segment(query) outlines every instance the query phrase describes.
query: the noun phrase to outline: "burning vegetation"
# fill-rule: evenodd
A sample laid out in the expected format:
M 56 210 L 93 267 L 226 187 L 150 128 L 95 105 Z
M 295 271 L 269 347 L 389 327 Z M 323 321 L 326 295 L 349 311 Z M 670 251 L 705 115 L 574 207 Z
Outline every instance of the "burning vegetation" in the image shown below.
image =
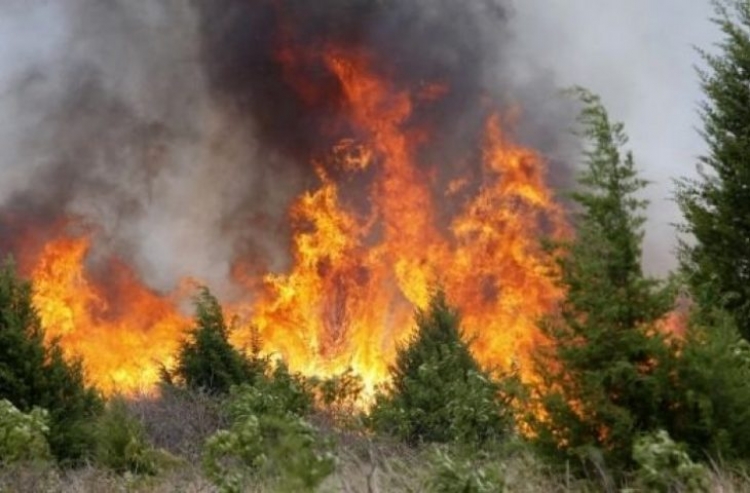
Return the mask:
M 197 2 L 194 14 L 201 41 L 198 49 L 214 111 L 233 122 L 269 156 L 268 167 L 284 163 L 284 176 L 302 176 L 277 223 L 247 198 L 220 225 L 233 241 L 223 261 L 232 266 L 230 277 L 219 289 L 227 293 L 225 308 L 233 315 L 233 342 L 242 349 L 259 333 L 265 354 L 283 358 L 294 371 L 327 377 L 352 369 L 370 390 L 385 380 L 397 348 L 413 331 L 413 310 L 426 308 L 433 288 L 441 285 L 459 311 L 475 357 L 488 369 L 515 366 L 527 373 L 529 353 L 540 337 L 536 324 L 562 295 L 549 276 L 552 260 L 540 247 L 541 237 L 560 238 L 566 229 L 561 206 L 554 200 L 546 163 L 541 153 L 518 143 L 513 127 L 525 117 L 516 102 L 492 89 L 490 71 L 496 64 L 486 18 L 502 26 L 505 11 L 495 3 L 440 2 L 435 9 L 421 2 L 367 2 L 346 8 L 338 2 L 243 1 Z M 96 170 L 56 163 L 51 173 L 75 172 L 68 191 L 30 200 L 35 190 L 24 192 L 0 225 L 3 231 L 32 231 L 4 241 L 35 285 L 34 299 L 49 338 L 59 338 L 66 352 L 83 357 L 90 380 L 108 392 L 149 390 L 158 380 L 160 363 L 168 366 L 188 324 L 183 310 L 190 286 L 213 283 L 197 275 L 157 289 L 149 281 L 148 269 L 131 254 L 138 237 L 123 248 L 115 226 L 75 202 L 97 183 Z M 151 124 L 132 146 L 145 151 L 132 170 L 148 174 L 149 193 L 158 195 L 159 163 L 170 144 L 168 131 Z M 273 238 L 271 252 L 257 248 L 261 240 L 232 235 L 233 226 L 258 220 L 252 235 Z M 101 209 L 124 206 L 117 194 L 100 194 Z M 95 155 L 98 143 L 77 144 Z M 278 264 L 279 252 L 289 251 L 288 261 Z M 395 32 L 410 33 L 406 38 L 393 38 Z

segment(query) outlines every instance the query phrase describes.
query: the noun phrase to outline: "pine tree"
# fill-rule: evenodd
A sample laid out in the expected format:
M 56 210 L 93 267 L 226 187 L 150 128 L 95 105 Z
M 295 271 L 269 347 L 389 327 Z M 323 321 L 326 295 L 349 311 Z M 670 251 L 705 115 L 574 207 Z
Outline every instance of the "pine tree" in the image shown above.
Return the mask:
M 708 153 L 700 159 L 700 180 L 682 180 L 678 185 L 677 198 L 686 220 L 683 231 L 693 237 L 695 241 L 687 240 L 681 249 L 682 265 L 696 301 L 703 306 L 724 308 L 732 315 L 743 337 L 750 340 L 750 0 L 724 0 L 714 2 L 717 16 L 714 21 L 725 35 L 718 55 L 701 52 L 709 70 L 699 72 L 706 100 L 700 109 L 704 127 L 702 134 L 708 146 Z
M 637 174 L 632 155 L 621 150 L 627 141 L 622 124 L 611 122 L 599 98 L 580 88 L 574 92 L 585 104 L 580 116 L 584 137 L 589 143 L 585 152 L 585 168 L 579 176 L 580 190 L 571 195 L 576 208 L 574 239 L 555 245 L 559 268 L 559 283 L 567 294 L 557 313 L 544 320 L 540 327 L 550 342 L 538 350 L 536 370 L 542 379 L 541 414 L 531 418 L 538 443 L 553 453 L 600 460 L 617 469 L 630 461 L 632 441 L 638 433 L 654 429 L 663 423 L 663 411 L 667 405 L 671 351 L 655 326 L 671 307 L 671 294 L 657 282 L 645 277 L 641 268 L 641 249 L 644 202 L 635 196 L 646 184 Z
M 232 346 L 229 341 L 229 330 L 225 321 L 222 309 L 218 301 L 207 288 L 202 288 L 195 299 L 196 314 L 194 327 L 190 330 L 178 353 L 176 367 L 168 379 L 177 381 L 191 389 L 198 389 L 220 394 L 228 393 L 232 385 L 251 383 L 265 369 L 251 363 L 243 354 Z M 254 356 L 253 362 L 257 362 L 257 356 Z
M 720 311 L 706 315 L 703 309 L 694 312 L 684 340 L 680 341 L 680 349 L 675 370 L 674 401 L 671 407 L 674 411 L 674 417 L 665 428 L 673 438 L 685 443 L 694 457 L 703 459 L 707 456 L 729 460 L 750 458 L 750 343 L 741 337 L 731 316 Z
M 97 390 L 86 386 L 82 364 L 79 360 L 68 361 L 57 341 L 45 342 L 45 334 L 36 310 L 32 303 L 32 286 L 17 277 L 14 265 L 8 260 L 0 270 L 0 399 L 7 399 L 22 411 L 28 412 L 34 407 L 45 408 L 50 414 L 50 430 L 49 441 L 53 454 L 61 461 L 76 461 L 84 458 L 92 451 L 94 438 L 88 423 L 101 412 L 103 404 Z
M 480 443 L 501 436 L 507 425 L 507 408 L 501 398 L 499 385 L 484 372 L 473 357 L 460 329 L 458 312 L 448 306 L 444 293 L 439 290 L 433 297 L 427 310 L 416 312 L 417 329 L 409 344 L 398 351 L 395 364 L 391 370 L 392 382 L 387 393 L 379 396 L 371 415 L 372 423 L 377 430 L 392 434 L 411 444 L 423 442 L 454 442 Z

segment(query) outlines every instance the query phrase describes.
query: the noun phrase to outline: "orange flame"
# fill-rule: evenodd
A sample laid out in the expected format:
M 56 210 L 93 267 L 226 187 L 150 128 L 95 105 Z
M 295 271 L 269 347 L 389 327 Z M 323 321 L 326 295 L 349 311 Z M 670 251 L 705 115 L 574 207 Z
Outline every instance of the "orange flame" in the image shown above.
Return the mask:
M 90 247 L 90 239 L 85 238 L 61 238 L 46 245 L 32 273 L 34 288 L 33 298 L 48 338 L 58 338 L 68 354 L 83 358 L 85 368 L 90 381 L 106 393 L 147 391 L 153 388 L 159 377 L 159 363 L 171 365 L 185 321 L 178 313 L 172 301 L 144 287 L 127 267 L 113 260 L 110 264 L 107 294 L 87 277 L 84 267 L 84 261 Z
M 269 351 L 277 352 L 295 368 L 309 374 L 326 375 L 342 372 L 349 367 L 364 377 L 367 389 L 385 380 L 399 343 L 411 334 L 413 307 L 425 307 L 435 283 L 440 283 L 463 314 L 463 323 L 479 361 L 488 366 L 508 368 L 515 360 L 521 366 L 539 336 L 535 323 L 550 309 L 561 294 L 548 275 L 552 264 L 538 244 L 542 234 L 559 235 L 565 230 L 563 218 L 544 182 L 544 164 L 535 152 L 513 145 L 504 135 L 498 115 L 487 122 L 483 184 L 476 195 L 453 220 L 448 231 L 440 231 L 435 214 L 437 207 L 432 177 L 417 165 L 416 152 L 428 142 L 426 134 L 407 130 L 415 99 L 425 93 L 399 91 L 368 70 L 368 59 L 336 50 L 321 55 L 327 68 L 340 80 L 349 125 L 366 138 L 356 144 L 364 164 L 344 168 L 351 174 L 373 166 L 378 169 L 368 192 L 372 211 L 363 218 L 342 202 L 337 184 L 327 176 L 326 169 L 340 162 L 336 159 L 315 165 L 322 186 L 300 198 L 291 210 L 296 230 L 293 243 L 294 267 L 289 274 L 267 276 L 264 294 L 254 308 L 253 323 L 259 328 Z M 441 195 L 456 193 L 456 182 L 452 182 Z M 429 92 L 439 98 L 440 89 Z
M 302 99 L 313 104 L 327 94 L 307 85 L 295 64 L 308 64 L 316 57 L 339 83 L 340 109 L 350 134 L 332 146 L 329 157 L 313 162 L 320 183 L 317 189 L 302 194 L 291 207 L 293 266 L 288 273 L 266 275 L 260 284 L 256 279 L 237 279 L 242 286 L 260 286 L 254 301 L 229 307 L 233 313 L 251 313 L 246 322 L 259 328 L 265 352 L 282 356 L 293 369 L 309 375 L 329 376 L 350 368 L 363 377 L 368 392 L 385 380 L 399 344 L 413 332 L 413 307 L 426 307 L 433 287 L 440 283 L 463 316 L 463 325 L 477 359 L 486 366 L 506 368 L 515 363 L 526 373 L 529 352 L 540 336 L 535 326 L 539 318 L 553 307 L 562 294 L 548 275 L 553 263 L 538 243 L 542 235 L 558 237 L 565 231 L 564 219 L 544 181 L 545 165 L 535 152 L 511 143 L 498 114 L 487 118 L 480 184 L 471 184 L 476 178 L 460 177 L 442 187 L 434 170 L 419 161 L 418 152 L 430 144 L 429 130 L 417 128 L 410 121 L 416 106 L 437 101 L 451 89 L 439 84 L 401 90 L 372 69 L 372 62 L 364 55 L 334 48 L 321 53 L 301 53 L 285 48 L 278 57 L 286 66 L 289 83 L 299 91 Z M 150 389 L 158 380 L 158 363 L 170 364 L 188 321 L 178 312 L 176 295 L 163 296 L 146 288 L 129 268 L 114 259 L 109 265 L 106 289 L 87 275 L 85 264 L 91 238 L 62 238 L 47 244 L 33 268 L 34 298 L 50 337 L 59 337 L 67 352 L 83 357 L 92 381 L 108 392 Z M 366 195 L 368 207 L 354 206 L 340 183 L 357 177 L 368 183 L 357 200 Z M 463 205 L 446 220 L 441 200 L 463 198 Z M 250 330 L 235 332 L 233 342 L 240 347 L 250 343 Z

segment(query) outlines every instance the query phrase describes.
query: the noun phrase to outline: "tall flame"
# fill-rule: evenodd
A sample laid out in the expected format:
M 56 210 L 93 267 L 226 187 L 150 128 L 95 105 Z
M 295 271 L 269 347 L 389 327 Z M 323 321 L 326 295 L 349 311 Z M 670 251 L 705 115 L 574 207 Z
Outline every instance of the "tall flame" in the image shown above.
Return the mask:
M 318 63 L 337 81 L 340 93 L 337 109 L 346 135 L 333 144 L 328 155 L 312 159 L 320 185 L 297 198 L 291 207 L 293 265 L 287 273 L 267 274 L 260 282 L 243 280 L 238 284 L 260 286 L 250 302 L 227 306 L 233 313 L 251 313 L 245 321 L 259 329 L 266 353 L 281 355 L 295 371 L 324 376 L 354 369 L 370 389 L 386 379 L 397 348 L 413 332 L 413 310 L 427 306 L 432 288 L 440 284 L 463 316 L 463 327 L 479 361 L 488 367 L 507 367 L 515 362 L 522 368 L 539 335 L 535 323 L 562 295 L 548 275 L 553 263 L 539 246 L 540 236 L 561 236 L 566 226 L 544 180 L 545 164 L 535 152 L 514 144 L 504 130 L 504 121 L 497 112 L 487 117 L 481 160 L 481 176 L 461 176 L 443 185 L 436 167 L 423 162 L 419 154 L 432 143 L 429 129 L 413 124 L 415 108 L 440 99 L 451 90 L 442 84 L 425 84 L 416 88 L 401 88 L 373 68 L 374 62 L 361 52 L 331 47 L 316 53 L 283 49 L 277 54 L 291 84 L 310 105 L 326 95 L 302 79 L 299 64 Z M 108 392 L 149 389 L 158 380 L 158 364 L 170 364 L 189 321 L 178 310 L 179 295 L 163 296 L 145 287 L 130 268 L 118 260 L 110 260 L 105 280 L 89 275 L 85 263 L 93 240 L 90 236 L 61 237 L 47 244 L 30 270 L 35 286 L 34 300 L 50 336 L 59 338 L 68 353 L 82 356 L 92 381 Z M 250 342 L 250 329 L 235 332 L 233 340 L 240 348 Z
M 270 350 L 277 351 L 294 367 L 308 373 L 329 374 L 352 368 L 371 386 L 384 380 L 398 345 L 411 333 L 413 307 L 426 307 L 434 285 L 441 284 L 463 315 L 463 323 L 479 361 L 488 366 L 508 367 L 513 361 L 523 363 L 538 336 L 536 323 L 561 295 L 549 275 L 550 261 L 538 246 L 541 235 L 561 235 L 564 229 L 563 219 L 544 182 L 544 164 L 535 152 L 513 145 L 504 135 L 498 114 L 489 118 L 486 127 L 482 185 L 444 232 L 437 226 L 437 200 L 462 188 L 460 180 L 450 184 L 447 190 L 435 195 L 433 176 L 418 164 L 416 156 L 421 146 L 429 145 L 428 134 L 407 129 L 417 95 L 396 89 L 368 69 L 368 59 L 335 49 L 321 55 L 328 69 L 339 79 L 344 97 L 343 108 L 356 134 L 364 136 L 355 147 L 357 166 L 346 166 L 344 170 L 350 176 L 377 168 L 368 191 L 371 211 L 363 217 L 342 204 L 339 187 L 325 172 L 341 161 L 334 157 L 315 166 L 322 186 L 300 198 L 291 211 L 296 230 L 293 243 L 294 267 L 289 274 L 267 276 L 265 293 L 254 307 L 254 320 Z M 349 138 L 335 147 L 336 151 L 353 146 Z M 429 93 L 438 98 L 444 89 L 436 85 Z

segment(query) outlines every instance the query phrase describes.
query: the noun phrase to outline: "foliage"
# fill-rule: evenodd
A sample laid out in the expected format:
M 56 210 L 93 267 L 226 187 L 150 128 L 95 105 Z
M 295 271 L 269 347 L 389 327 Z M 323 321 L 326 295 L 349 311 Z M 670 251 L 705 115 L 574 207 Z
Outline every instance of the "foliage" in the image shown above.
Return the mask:
M 705 466 L 693 462 L 684 447 L 674 442 L 666 431 L 661 430 L 639 437 L 633 445 L 633 458 L 638 465 L 635 484 L 639 487 L 637 491 L 668 492 L 675 492 L 700 493 L 709 491 L 709 474 Z
M 375 429 L 395 436 L 411 444 L 422 442 L 448 442 L 455 441 L 481 443 L 501 436 L 508 427 L 507 403 L 501 399 L 500 387 L 479 366 L 471 354 L 467 343 L 463 340 L 457 312 L 449 307 L 443 293 L 439 291 L 432 297 L 428 310 L 416 313 L 417 330 L 408 345 L 399 349 L 395 365 L 392 369 L 392 383 L 385 393 L 378 395 L 369 419 Z
M 351 367 L 343 372 L 322 379 L 314 378 L 307 379 L 313 391 L 316 408 L 320 413 L 319 417 L 324 417 L 329 420 L 330 424 L 340 430 L 361 431 L 364 423 L 367 419 L 366 412 L 362 409 L 364 382 L 361 376 L 355 373 Z
M 249 415 L 304 416 L 312 409 L 312 395 L 302 379 L 298 376 L 290 374 L 285 365 L 279 364 L 273 374 L 269 377 L 258 380 L 254 386 L 246 384 L 232 389 L 228 409 L 229 416 L 235 421 L 243 419 Z
M 694 317 L 684 340 L 680 345 L 680 354 L 675 371 L 676 375 L 675 394 L 675 415 L 666 428 L 674 438 L 687 444 L 693 456 L 702 458 L 707 453 L 714 457 L 733 459 L 750 457 L 750 344 L 740 336 L 732 317 L 720 311 L 708 317 L 701 309 Z
M 319 400 L 323 406 L 330 409 L 347 410 L 351 412 L 354 405 L 361 396 L 364 389 L 364 384 L 361 377 L 355 373 L 350 367 L 344 372 L 322 380 L 316 386 L 316 391 L 319 396 Z
M 166 383 L 178 382 L 191 389 L 198 389 L 215 394 L 226 394 L 232 385 L 251 382 L 265 371 L 265 361 L 255 354 L 250 360 L 231 345 L 228 339 L 229 329 L 225 321 L 222 309 L 218 301 L 206 288 L 202 288 L 194 300 L 196 311 L 194 326 L 181 346 L 177 356 L 177 365 L 173 372 L 162 371 Z
M 49 458 L 50 451 L 46 436 L 49 432 L 48 422 L 49 418 L 47 411 L 36 407 L 30 413 L 23 413 L 7 400 L 3 399 L 0 403 L 0 464 L 5 465 L 15 462 L 41 460 Z
M 93 437 L 88 423 L 102 410 L 102 400 L 95 389 L 86 386 L 81 361 L 68 361 L 56 340 L 46 341 L 39 317 L 32 303 L 31 285 L 17 277 L 13 263 L 8 260 L 0 269 L 0 398 L 6 399 L 23 412 L 28 412 L 35 407 L 45 408 L 50 415 L 48 440 L 54 457 L 64 462 L 81 460 L 93 449 Z
M 110 400 L 104 413 L 98 420 L 95 427 L 97 440 L 96 453 L 97 462 L 107 468 L 121 474 L 128 472 L 138 474 L 156 474 L 158 469 L 158 456 L 155 450 L 148 444 L 142 424 L 130 414 L 125 402 L 122 398 L 116 397 Z
M 540 326 L 549 343 L 541 346 L 536 353 L 536 370 L 542 381 L 538 405 L 541 412 L 529 418 L 536 442 L 544 450 L 564 459 L 578 457 L 602 470 L 607 466 L 617 470 L 631 464 L 632 438 L 638 433 L 653 430 L 669 420 L 669 395 L 673 354 L 669 345 L 657 328 L 657 323 L 671 307 L 672 293 L 657 282 L 646 278 L 641 271 L 642 210 L 646 203 L 634 197 L 646 184 L 638 177 L 631 153 L 621 154 L 621 148 L 627 141 L 621 124 L 611 122 L 599 98 L 582 89 L 574 91 L 585 105 L 580 117 L 584 137 L 591 143 L 585 152 L 585 168 L 578 179 L 582 189 L 571 195 L 578 208 L 575 239 L 555 245 L 559 270 L 558 282 L 566 294 L 557 313 L 546 318 Z
M 701 306 L 723 308 L 731 314 L 743 337 L 750 340 L 750 226 L 750 3 L 746 0 L 723 0 L 714 2 L 717 16 L 714 21 L 725 35 L 717 55 L 701 52 L 709 70 L 699 72 L 706 100 L 701 107 L 703 126 L 702 134 L 708 147 L 708 153 L 700 159 L 700 180 L 682 180 L 678 185 L 678 202 L 687 221 L 682 230 L 696 240 L 684 243 L 681 249 L 681 262 L 696 300 Z
M 496 493 L 505 490 L 502 472 L 496 467 L 488 467 L 479 465 L 472 459 L 461 460 L 453 457 L 445 450 L 438 449 L 433 464 L 434 470 L 433 475 L 429 482 L 430 491 L 437 493 Z
M 326 442 L 318 438 L 312 427 L 297 414 L 305 410 L 296 398 L 288 399 L 295 392 L 271 393 L 252 386 L 246 385 L 233 390 L 230 402 L 230 413 L 233 422 L 228 430 L 221 430 L 207 440 L 203 464 L 205 473 L 222 491 L 231 492 L 243 491 L 243 487 L 248 481 L 268 479 L 276 482 L 277 488 L 286 491 L 312 491 L 334 470 L 334 460 L 327 450 Z
M 291 373 L 284 361 L 278 361 L 273 365 L 273 369 L 269 375 L 257 381 L 254 386 L 257 391 L 267 396 L 273 396 L 277 403 L 277 408 L 279 412 L 283 411 L 300 416 L 304 416 L 312 410 L 314 402 L 312 384 L 305 377 L 298 373 Z

